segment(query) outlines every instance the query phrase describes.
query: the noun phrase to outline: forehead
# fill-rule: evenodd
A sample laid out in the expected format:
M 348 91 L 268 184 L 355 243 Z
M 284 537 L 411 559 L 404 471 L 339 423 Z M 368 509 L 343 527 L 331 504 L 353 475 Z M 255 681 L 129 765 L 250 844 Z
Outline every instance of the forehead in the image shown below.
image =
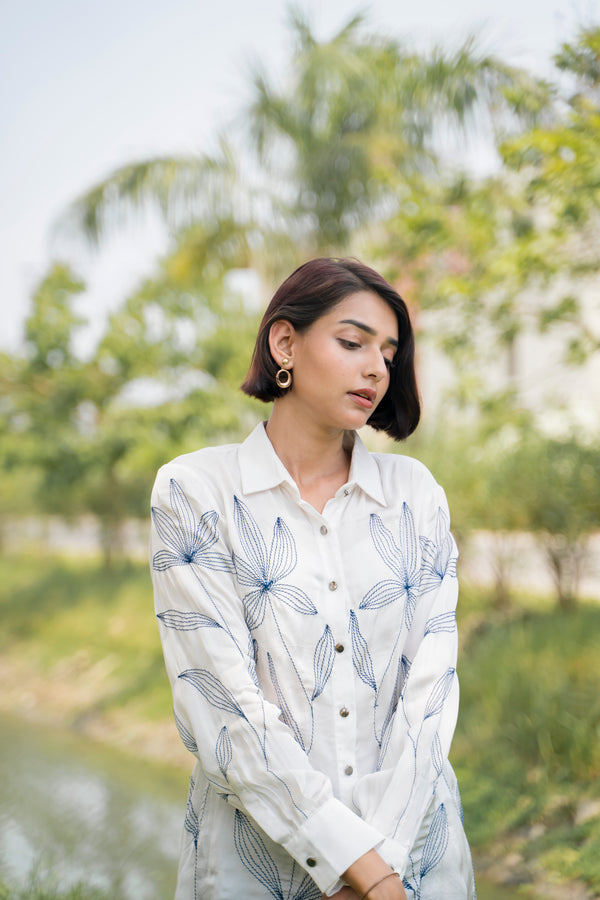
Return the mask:
M 342 322 L 343 320 L 350 319 L 368 326 L 376 331 L 379 336 L 397 339 L 398 335 L 397 315 L 394 309 L 375 292 L 365 290 L 351 294 L 339 301 L 324 317 L 334 323 Z

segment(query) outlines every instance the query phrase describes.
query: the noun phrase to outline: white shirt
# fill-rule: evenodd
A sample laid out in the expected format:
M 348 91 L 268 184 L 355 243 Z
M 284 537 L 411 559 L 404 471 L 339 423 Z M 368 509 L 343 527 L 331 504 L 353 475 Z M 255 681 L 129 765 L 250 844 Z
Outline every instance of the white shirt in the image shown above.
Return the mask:
M 456 547 L 451 535 L 445 494 L 425 467 L 414 459 L 394 454 L 370 454 L 356 434 L 349 478 L 320 513 L 300 497 L 298 488 L 275 452 L 261 422 L 244 443 L 204 449 L 179 457 L 159 470 L 153 493 L 152 566 L 156 608 L 178 729 L 185 744 L 197 758 L 190 788 L 177 890 L 177 900 L 267 899 L 315 900 L 340 888 L 340 874 L 373 846 L 403 878 L 408 896 L 454 898 L 473 897 L 471 859 L 461 823 L 455 780 L 446 760 L 457 716 Z

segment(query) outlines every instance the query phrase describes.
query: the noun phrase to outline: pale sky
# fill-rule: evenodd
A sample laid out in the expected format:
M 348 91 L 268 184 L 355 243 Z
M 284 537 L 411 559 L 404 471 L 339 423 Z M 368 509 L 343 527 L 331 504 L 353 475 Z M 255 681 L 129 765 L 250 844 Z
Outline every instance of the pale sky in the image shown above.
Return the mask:
M 22 325 L 31 291 L 54 258 L 68 259 L 90 285 L 80 309 L 98 325 L 107 310 L 115 308 L 146 271 L 164 244 L 164 234 L 156 222 L 116 235 L 99 255 L 91 255 L 78 246 L 52 240 L 52 224 L 78 194 L 124 163 L 158 154 L 192 153 L 209 149 L 217 131 L 231 120 L 246 96 L 244 75 L 249 60 L 258 58 L 274 73 L 282 70 L 289 47 L 286 31 L 286 3 L 275 0 L 126 0 L 0 0 L 0 297 L 1 309 L 0 348 L 15 349 L 21 343 Z M 571 38 L 578 23 L 600 21 L 600 0 L 504 0 L 500 3 L 481 0 L 375 0 L 367 5 L 346 0 L 313 0 L 298 4 L 310 12 L 318 37 L 329 38 L 358 8 L 367 10 L 371 29 L 395 35 L 423 47 L 435 42 L 457 42 L 471 31 L 480 31 L 482 47 L 516 63 L 548 75 L 551 55 L 563 40 Z

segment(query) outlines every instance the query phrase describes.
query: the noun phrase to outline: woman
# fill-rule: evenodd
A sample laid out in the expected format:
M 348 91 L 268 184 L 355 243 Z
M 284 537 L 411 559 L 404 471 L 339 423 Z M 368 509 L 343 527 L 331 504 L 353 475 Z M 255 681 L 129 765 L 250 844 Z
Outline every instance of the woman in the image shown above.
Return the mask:
M 414 373 L 413 333 L 404 301 L 379 274 L 355 260 L 314 259 L 297 269 L 279 288 L 264 314 L 244 392 L 274 404 L 268 422 L 259 424 L 243 444 L 204 449 L 177 458 L 159 471 L 153 494 L 152 568 L 157 612 L 179 734 L 197 760 L 191 780 L 176 900 L 319 900 L 323 895 L 343 900 L 466 899 L 475 897 L 469 848 L 463 831 L 456 781 L 447 759 L 457 713 L 456 560 L 444 493 L 423 465 L 406 456 L 368 453 L 355 431 L 367 423 L 400 441 L 417 427 L 420 411 Z

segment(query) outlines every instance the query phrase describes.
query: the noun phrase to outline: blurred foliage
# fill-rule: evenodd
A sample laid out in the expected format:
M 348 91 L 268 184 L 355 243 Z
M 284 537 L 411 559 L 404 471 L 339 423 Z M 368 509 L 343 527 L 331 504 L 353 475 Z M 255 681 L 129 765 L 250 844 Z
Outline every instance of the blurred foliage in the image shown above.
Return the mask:
M 25 885 L 17 886 L 0 881 L 0 900 L 118 900 L 112 892 L 108 892 L 96 887 L 81 883 L 65 889 L 55 886 L 53 879 L 41 879 L 34 875 Z
M 484 597 L 474 596 L 463 606 L 460 631 L 470 634 L 461 653 L 461 713 L 451 755 L 460 782 L 468 833 L 474 848 L 488 846 L 499 860 L 516 853 L 534 880 L 541 864 L 551 882 L 578 878 L 595 897 L 600 887 L 600 819 L 597 812 L 600 765 L 600 696 L 597 689 L 600 678 L 600 659 L 596 648 L 600 617 L 598 604 L 582 605 L 577 616 L 550 609 L 548 604 L 520 598 L 521 611 L 510 617 L 491 617 Z
M 291 8 L 289 67 L 278 85 L 258 63 L 250 71 L 249 98 L 237 127 L 221 137 L 213 154 L 131 162 L 91 189 L 69 209 L 64 222 L 99 243 L 126 218 L 155 205 L 171 227 L 170 247 L 149 276 L 111 316 L 94 352 L 84 360 L 76 352 L 78 330 L 84 327 L 85 286 L 68 266 L 55 262 L 35 291 L 25 329 L 25 353 L 0 355 L 0 511 L 6 528 L 12 517 L 41 511 L 73 518 L 90 511 L 100 522 L 106 563 L 120 547 L 122 523 L 127 516 L 145 516 L 154 472 L 168 458 L 204 445 L 239 440 L 264 413 L 264 407 L 238 392 L 250 359 L 258 315 L 246 292 L 235 288 L 237 274 L 255 272 L 263 296 L 302 259 L 312 254 L 361 252 L 388 276 L 409 301 L 422 347 L 433 343 L 449 366 L 435 414 L 405 446 L 425 461 L 447 489 L 459 542 L 476 528 L 496 534 L 496 606 L 508 605 L 511 534 L 532 531 L 544 547 L 563 607 L 572 604 L 588 537 L 598 524 L 598 434 L 565 433 L 550 440 L 543 425 L 547 407 L 527 407 L 519 391 L 519 340 L 549 333 L 562 349 L 564 369 L 585 363 L 600 344 L 583 295 L 600 268 L 598 248 L 599 29 L 585 28 L 556 54 L 557 84 L 549 84 L 480 51 L 474 39 L 453 50 L 418 52 L 394 37 L 368 33 L 363 16 L 354 16 L 330 41 L 318 42 L 304 14 Z M 503 165 L 495 176 L 474 179 L 448 158 L 448 145 L 459 147 L 482 128 L 494 137 Z

